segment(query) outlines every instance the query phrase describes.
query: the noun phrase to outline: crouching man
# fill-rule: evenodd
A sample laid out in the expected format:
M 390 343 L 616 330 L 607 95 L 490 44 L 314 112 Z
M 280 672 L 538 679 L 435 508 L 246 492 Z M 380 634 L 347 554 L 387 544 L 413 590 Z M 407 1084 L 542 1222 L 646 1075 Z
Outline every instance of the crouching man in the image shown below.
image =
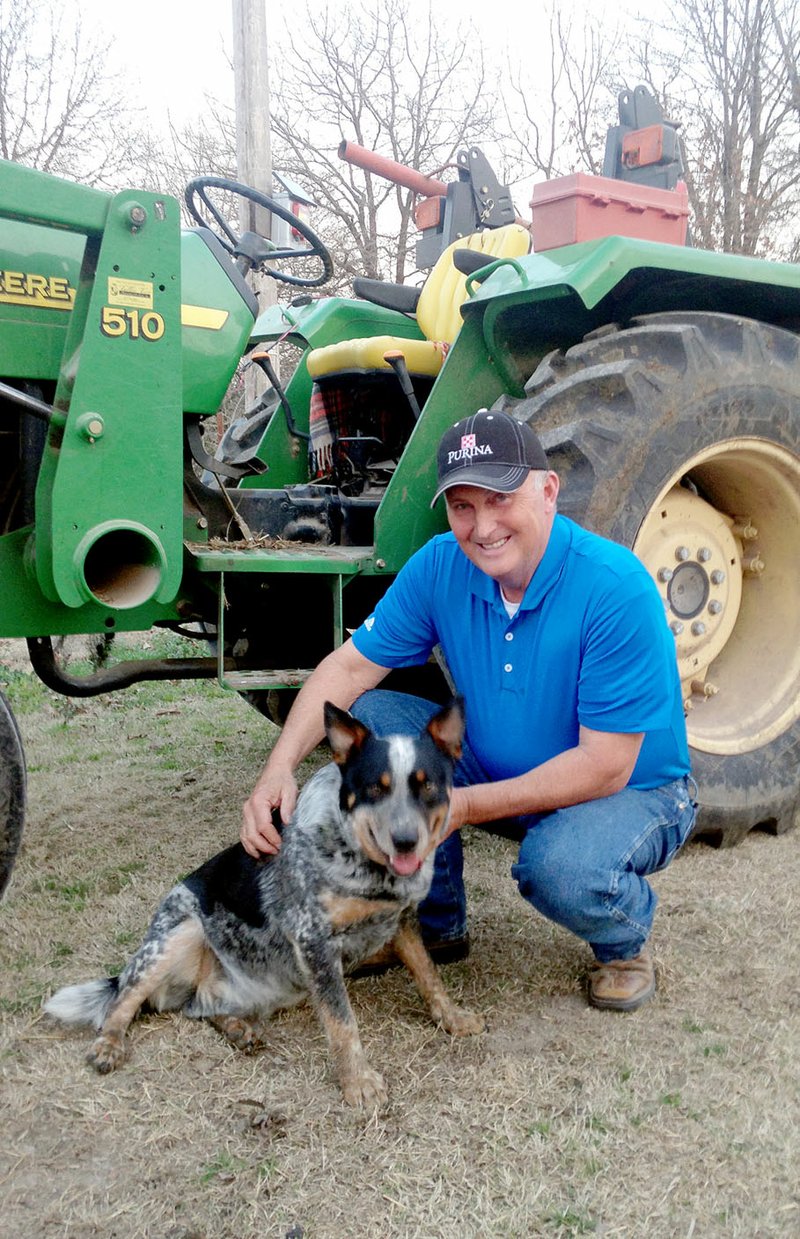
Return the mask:
M 655 994 L 654 970 L 648 946 L 657 899 L 646 877 L 667 865 L 689 835 L 695 816 L 683 708 L 673 640 L 657 590 L 646 570 L 630 551 L 584 530 L 556 512 L 559 482 L 531 428 L 504 413 L 481 410 L 450 427 L 439 444 L 436 501 L 443 495 L 451 532 L 435 537 L 409 560 L 377 607 L 348 642 L 325 658 L 304 686 L 245 809 L 241 840 L 251 856 L 277 851 L 281 841 L 270 820 L 275 807 L 288 822 L 296 797 L 295 768 L 322 738 L 322 704 L 326 699 L 353 710 L 375 733 L 418 732 L 436 708 L 431 702 L 377 688 L 390 669 L 422 664 L 438 643 L 466 707 L 467 735 L 452 800 L 449 836 L 437 851 L 433 885 L 419 912 L 423 935 L 434 958 L 441 961 L 465 956 L 468 944 L 460 827 L 516 818 L 522 842 L 512 873 L 521 894 L 535 908 L 588 943 L 594 956 L 588 983 L 589 1002 L 598 1007 L 631 1012 Z

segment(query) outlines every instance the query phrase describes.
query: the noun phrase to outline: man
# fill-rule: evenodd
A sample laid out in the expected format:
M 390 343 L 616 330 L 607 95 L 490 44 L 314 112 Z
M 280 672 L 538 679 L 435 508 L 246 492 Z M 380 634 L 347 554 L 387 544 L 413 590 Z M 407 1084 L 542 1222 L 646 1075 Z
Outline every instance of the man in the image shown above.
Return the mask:
M 438 643 L 466 705 L 467 735 L 451 804 L 450 835 L 437 851 L 433 887 L 420 909 L 421 930 L 435 958 L 461 958 L 468 945 L 460 827 L 515 818 L 523 838 L 512 874 L 524 899 L 588 943 L 595 955 L 589 978 L 589 1002 L 598 1007 L 634 1011 L 656 992 L 653 965 L 647 946 L 657 899 L 645 876 L 665 866 L 687 838 L 697 809 L 689 792 L 689 759 L 674 643 L 655 584 L 633 554 L 556 514 L 559 481 L 532 430 L 505 413 L 481 410 L 446 431 L 439 446 L 437 500 L 444 494 L 451 533 L 435 537 L 410 559 L 376 609 L 347 643 L 324 659 L 303 688 L 243 814 L 242 842 L 251 855 L 276 851 L 280 842 L 270 818 L 275 806 L 287 822 L 297 794 L 293 771 L 322 737 L 322 702 L 351 707 L 377 733 L 420 730 L 434 705 L 402 694 L 373 691 L 391 668 L 424 663 Z

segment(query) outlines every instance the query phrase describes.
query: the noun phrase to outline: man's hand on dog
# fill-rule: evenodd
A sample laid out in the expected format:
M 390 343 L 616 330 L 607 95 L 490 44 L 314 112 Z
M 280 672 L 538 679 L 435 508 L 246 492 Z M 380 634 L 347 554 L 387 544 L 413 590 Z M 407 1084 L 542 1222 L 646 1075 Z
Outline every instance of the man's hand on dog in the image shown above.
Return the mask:
M 281 845 L 281 836 L 273 821 L 273 810 L 279 810 L 281 822 L 287 824 L 294 810 L 298 792 L 296 781 L 291 771 L 273 771 L 266 769 L 243 807 L 243 819 L 240 834 L 241 843 L 247 853 L 256 860 L 263 855 L 276 855 Z

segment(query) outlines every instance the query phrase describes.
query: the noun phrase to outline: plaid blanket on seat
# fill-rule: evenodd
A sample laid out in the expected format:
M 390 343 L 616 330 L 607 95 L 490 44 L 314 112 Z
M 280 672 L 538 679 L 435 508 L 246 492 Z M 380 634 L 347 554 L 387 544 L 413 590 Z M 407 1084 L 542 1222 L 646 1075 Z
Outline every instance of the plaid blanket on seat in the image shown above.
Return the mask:
M 315 480 L 330 477 L 334 470 L 333 448 L 340 435 L 347 434 L 347 419 L 351 404 L 347 387 L 327 383 L 323 386 L 315 382 L 312 387 L 309 417 L 310 442 L 309 447 L 309 477 Z

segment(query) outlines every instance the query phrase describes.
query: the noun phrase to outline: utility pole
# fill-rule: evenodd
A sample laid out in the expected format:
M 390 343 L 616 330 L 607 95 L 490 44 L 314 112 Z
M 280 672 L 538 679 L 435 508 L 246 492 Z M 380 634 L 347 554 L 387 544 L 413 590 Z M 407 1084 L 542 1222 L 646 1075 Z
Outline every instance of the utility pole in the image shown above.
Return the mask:
M 232 0 L 233 46 L 237 164 L 237 180 L 272 196 L 271 131 L 266 13 L 265 0 Z M 243 199 L 240 208 L 240 231 L 252 231 L 267 237 L 271 237 L 271 217 L 269 213 Z M 252 283 L 262 308 L 275 303 L 277 299 L 273 280 L 254 273 Z M 251 366 L 246 373 L 245 387 L 247 407 L 251 405 L 264 385 L 260 372 Z

